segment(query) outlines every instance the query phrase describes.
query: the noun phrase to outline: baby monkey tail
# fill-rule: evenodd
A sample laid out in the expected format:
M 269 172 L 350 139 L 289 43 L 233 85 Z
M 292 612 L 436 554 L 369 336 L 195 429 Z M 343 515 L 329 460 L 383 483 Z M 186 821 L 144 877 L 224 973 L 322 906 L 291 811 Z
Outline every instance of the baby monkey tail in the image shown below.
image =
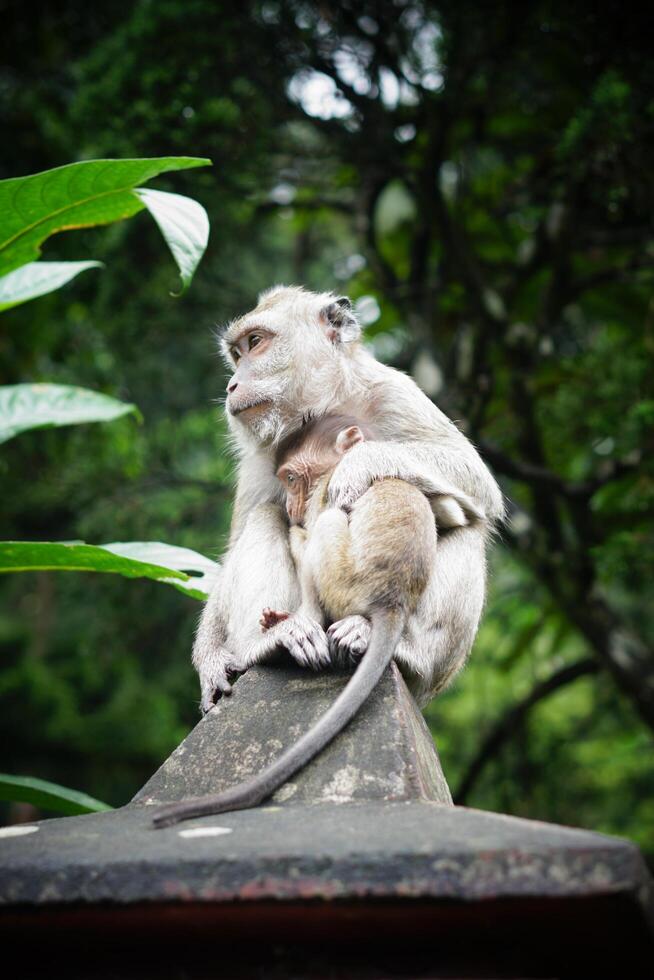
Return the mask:
M 255 807 L 265 800 L 323 749 L 349 722 L 369 697 L 393 658 L 406 618 L 404 612 L 396 609 L 374 608 L 371 614 L 371 637 L 369 646 L 352 677 L 333 704 L 309 731 L 259 774 L 225 791 L 162 807 L 153 817 L 153 824 L 159 828 L 169 826 L 188 819 Z

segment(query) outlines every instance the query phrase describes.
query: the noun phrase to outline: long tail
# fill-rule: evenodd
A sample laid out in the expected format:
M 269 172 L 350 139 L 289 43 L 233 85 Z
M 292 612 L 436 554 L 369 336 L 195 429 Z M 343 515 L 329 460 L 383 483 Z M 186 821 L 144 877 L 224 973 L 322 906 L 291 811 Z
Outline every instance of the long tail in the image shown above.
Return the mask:
M 163 827 L 196 817 L 255 807 L 268 797 L 323 749 L 348 723 L 368 698 L 391 661 L 402 631 L 404 616 L 397 611 L 375 610 L 372 614 L 371 640 L 367 651 L 349 682 L 332 705 L 311 729 L 269 766 L 257 775 L 219 794 L 211 794 L 184 802 L 171 804 L 160 809 L 152 819 L 156 827 Z

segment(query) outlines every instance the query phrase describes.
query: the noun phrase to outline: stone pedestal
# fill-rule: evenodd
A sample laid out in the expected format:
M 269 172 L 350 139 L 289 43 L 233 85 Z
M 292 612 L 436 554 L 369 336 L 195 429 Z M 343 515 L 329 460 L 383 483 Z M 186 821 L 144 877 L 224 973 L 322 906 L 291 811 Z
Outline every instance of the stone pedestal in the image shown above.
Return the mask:
M 337 697 L 349 679 L 348 673 L 327 672 L 316 674 L 291 666 L 279 667 L 257 667 L 240 678 L 231 697 L 220 700 L 216 707 L 203 719 L 134 798 L 134 803 L 170 802 L 224 790 L 261 771 L 315 723 Z M 279 790 L 271 800 L 281 806 L 292 804 L 350 803 L 367 800 L 394 801 L 416 799 L 452 805 L 452 800 L 431 735 L 395 664 L 391 665 L 366 704 L 338 738 L 328 745 L 313 762 Z
M 649 977 L 652 952 L 652 884 L 637 847 L 625 841 L 584 831 L 453 806 L 427 727 L 393 666 L 360 716 L 302 773 L 261 808 L 198 819 L 157 831 L 152 826 L 153 805 L 222 789 L 255 772 L 297 737 L 325 709 L 347 678 L 306 673 L 296 668 L 258 668 L 239 680 L 233 695 L 203 720 L 128 805 L 113 812 L 44 821 L 21 829 L 23 835 L 0 838 L 0 933 L 6 962 L 16 955 L 21 975 L 113 980 L 212 977 L 383 980 L 392 977 Z

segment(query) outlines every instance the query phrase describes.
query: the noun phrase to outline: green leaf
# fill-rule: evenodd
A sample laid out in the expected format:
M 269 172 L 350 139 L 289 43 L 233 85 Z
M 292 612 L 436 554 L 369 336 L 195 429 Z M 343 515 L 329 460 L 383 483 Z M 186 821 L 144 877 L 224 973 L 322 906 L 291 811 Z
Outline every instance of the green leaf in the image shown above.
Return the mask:
M 157 224 L 173 255 L 179 269 L 182 280 L 182 289 L 179 295 L 187 289 L 206 248 L 209 234 L 209 220 L 205 209 L 197 202 L 185 196 L 148 189 L 139 189 L 134 192 L 145 205 Z
M 87 269 L 102 266 L 101 262 L 89 260 L 73 262 L 30 262 L 0 278 L 0 312 L 57 289 Z
M 135 413 L 140 419 L 140 413 L 135 405 L 123 402 L 103 394 L 79 387 L 53 384 L 21 384 L 9 386 L 0 386 L 0 444 L 21 432 L 34 428 L 53 427 L 112 420 L 129 413 Z
M 135 186 L 161 173 L 209 165 L 212 161 L 202 158 L 178 157 L 143 159 L 82 161 L 33 175 L 0 181 L 0 213 L 2 217 L 2 228 L 0 232 L 0 276 L 37 258 L 43 241 L 52 234 L 65 230 L 104 224 L 130 217 L 143 209 L 145 204 L 134 192 Z
M 0 774 L 0 800 L 29 803 L 40 808 L 60 812 L 66 815 L 74 815 L 112 810 L 110 806 L 86 794 L 37 778 L 16 776 L 8 774 Z
M 205 599 L 209 594 L 218 574 L 220 566 L 209 558 L 190 549 L 159 542 L 117 542 L 101 546 L 114 554 L 170 569 L 190 573 L 189 584 L 174 583 L 179 589 L 196 598 Z
M 119 574 L 131 578 L 146 578 L 171 585 L 193 598 L 205 600 L 220 568 L 217 564 L 193 551 L 156 542 L 115 543 L 96 546 L 80 542 L 7 542 L 0 542 L 0 572 L 42 571 L 47 570 L 96 572 Z M 189 575 L 186 570 L 196 574 Z

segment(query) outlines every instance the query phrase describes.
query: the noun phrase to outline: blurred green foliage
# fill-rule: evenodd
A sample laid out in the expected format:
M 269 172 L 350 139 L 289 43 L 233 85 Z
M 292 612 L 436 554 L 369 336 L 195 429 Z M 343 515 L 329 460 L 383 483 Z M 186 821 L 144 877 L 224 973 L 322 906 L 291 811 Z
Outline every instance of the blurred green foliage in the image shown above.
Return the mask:
M 391 0 L 329 6 L 277 0 L 242 5 L 208 0 L 121 3 L 91 7 L 74 0 L 50 7 L 5 1 L 0 103 L 5 136 L 1 176 L 19 175 L 82 158 L 190 153 L 213 159 L 214 171 L 193 173 L 193 194 L 209 211 L 213 237 L 191 290 L 180 302 L 167 297 L 173 277 L 146 219 L 53 239 L 43 257 L 63 260 L 93 253 L 108 269 L 4 315 L 0 345 L 2 382 L 45 381 L 83 385 L 139 405 L 146 423 L 31 432 L 7 444 L 0 462 L 3 496 L 1 538 L 167 541 L 217 558 L 226 542 L 233 474 L 218 405 L 226 380 L 212 340 L 213 326 L 252 306 L 259 288 L 286 281 L 350 292 L 368 323 L 368 337 L 378 355 L 415 376 L 482 449 L 509 496 L 512 520 L 494 545 L 486 616 L 466 672 L 427 710 L 452 787 L 470 804 L 627 835 L 653 854 L 654 618 L 650 578 L 654 548 L 652 313 L 654 82 L 648 15 L 626 14 L 622 5 L 496 4 Z M 198 607 L 153 583 L 42 573 L 0 583 L 0 736 L 13 750 L 3 769 L 57 780 L 115 804 L 126 801 L 197 719 L 197 685 L 188 659 Z M 181 191 L 180 177 L 170 175 L 161 186 Z

